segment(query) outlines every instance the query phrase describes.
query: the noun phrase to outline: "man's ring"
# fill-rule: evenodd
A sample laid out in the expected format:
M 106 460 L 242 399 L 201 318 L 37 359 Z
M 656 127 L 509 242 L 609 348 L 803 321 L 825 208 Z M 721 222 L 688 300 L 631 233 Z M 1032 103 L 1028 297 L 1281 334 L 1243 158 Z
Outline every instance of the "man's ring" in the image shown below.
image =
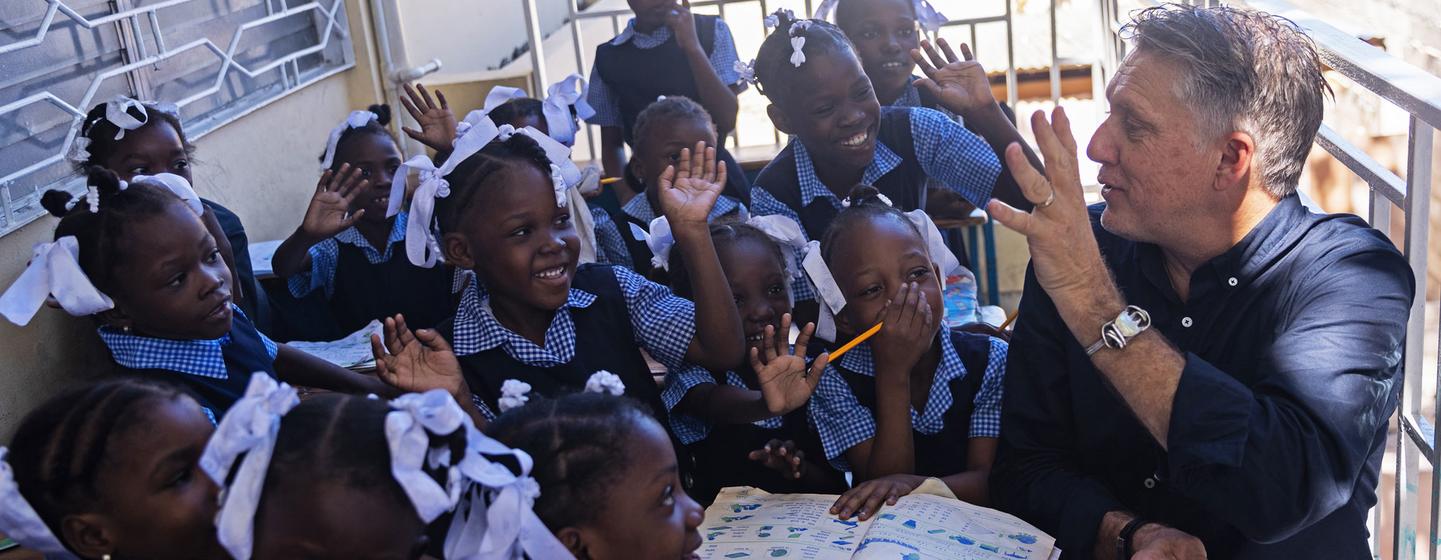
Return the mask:
M 1043 202 L 1036 205 L 1036 209 L 1043 209 L 1048 207 L 1054 203 L 1056 198 L 1055 192 L 1054 188 L 1052 188 L 1046 200 Z

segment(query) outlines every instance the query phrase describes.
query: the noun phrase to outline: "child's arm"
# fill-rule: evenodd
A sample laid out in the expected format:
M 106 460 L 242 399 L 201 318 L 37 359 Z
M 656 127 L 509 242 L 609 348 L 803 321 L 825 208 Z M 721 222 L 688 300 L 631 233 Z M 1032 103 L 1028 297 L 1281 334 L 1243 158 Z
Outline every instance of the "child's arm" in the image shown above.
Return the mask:
M 398 393 L 377 378 L 357 373 L 283 344 L 279 344 L 274 365 L 277 376 L 283 381 L 290 384 L 355 394 L 375 394 L 383 396 L 392 396 Z
M 1005 115 L 993 95 L 985 70 L 974 58 L 968 46 L 962 42 L 961 48 L 964 59 L 958 58 L 944 38 L 937 41 L 945 57 L 928 41 L 921 41 L 929 60 L 918 51 L 912 50 L 912 56 L 927 77 L 916 82 L 918 86 L 927 88 L 950 110 L 962 116 L 966 127 L 984 139 L 1000 160 L 1002 171 L 996 178 L 992 196 L 1008 202 L 1014 200 L 1023 206 L 1016 207 L 1027 211 L 1033 206 L 1020 192 L 1019 186 L 1008 169 L 1004 152 L 1010 143 L 1019 143 L 1030 165 L 1042 171 L 1042 164 L 1039 158 L 1025 141 L 1016 127 Z
M 914 472 L 915 453 L 911 420 L 911 371 L 932 344 L 936 330 L 936 320 L 929 306 L 921 296 L 921 289 L 912 282 L 901 287 L 882 313 L 884 325 L 872 343 L 875 363 L 876 403 L 875 407 L 876 429 L 874 438 L 853 447 L 845 453 L 858 482 L 893 474 Z
M 278 277 L 285 278 L 307 271 L 311 264 L 309 252 L 310 247 L 351 227 L 364 213 L 363 209 L 353 213 L 349 212 L 351 201 L 368 187 L 370 181 L 360 178 L 360 169 L 342 163 L 337 173 L 327 170 L 322 174 L 300 227 L 277 248 L 272 260 L 273 270 Z
M 831 513 L 844 520 L 857 513 L 861 522 L 875 515 L 883 505 L 894 505 L 899 498 L 912 492 L 924 482 L 927 477 L 913 474 L 893 474 L 863 482 L 845 493 L 831 507 Z M 946 476 L 939 479 L 962 501 L 983 507 L 989 505 L 989 473 L 994 460 L 998 438 L 971 438 L 968 443 L 967 471 Z
M 481 429 L 486 425 L 486 419 L 477 407 L 457 359 L 447 341 L 436 330 L 424 329 L 412 332 L 405 323 L 403 314 L 384 319 L 384 345 L 379 335 L 371 335 L 372 351 L 376 359 L 377 376 L 385 383 L 403 392 L 422 392 L 438 388 L 446 390 Z
M 445 154 L 451 151 L 456 137 L 458 124 L 443 93 L 437 88 L 434 99 L 423 85 L 417 84 L 415 88 L 406 82 L 404 89 L 406 96 L 401 98 L 404 108 L 421 127 L 419 131 L 406 127 L 402 127 L 403 132 L 440 154 Z
M 734 128 L 738 111 L 737 93 L 720 77 L 699 41 L 694 18 L 691 12 L 689 0 L 681 0 L 681 5 L 673 9 L 667 19 L 667 25 L 676 36 L 677 42 L 686 58 L 700 97 L 697 101 L 710 113 L 717 129 L 717 136 L 723 139 Z M 717 43 L 723 40 L 718 34 L 723 31 L 729 33 L 727 28 L 717 24 Z
M 694 151 L 683 149 L 678 164 L 667 168 L 660 177 L 658 188 L 662 208 L 669 222 L 678 248 L 684 252 L 695 298 L 696 334 L 689 344 L 685 356 L 686 361 L 714 371 L 733 370 L 743 362 L 745 346 L 739 314 L 728 282 L 721 267 L 709 231 L 708 214 L 718 198 L 726 179 L 724 166 L 717 166 L 714 149 L 698 141 Z

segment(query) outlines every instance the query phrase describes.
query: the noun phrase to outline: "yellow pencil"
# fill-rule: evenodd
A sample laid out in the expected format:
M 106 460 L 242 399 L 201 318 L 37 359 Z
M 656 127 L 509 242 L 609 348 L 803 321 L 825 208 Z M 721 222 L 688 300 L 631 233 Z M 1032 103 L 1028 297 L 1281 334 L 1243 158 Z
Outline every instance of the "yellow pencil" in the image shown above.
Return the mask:
M 829 359 L 832 364 L 842 355 L 877 334 L 884 324 L 883 322 L 877 324 L 830 354 Z
M 620 177 L 607 177 L 601 179 L 600 182 L 601 185 L 607 185 L 622 181 L 624 179 Z
M 1004 331 L 1015 321 L 1019 313 L 1019 309 L 1018 309 L 1010 315 L 1003 323 L 999 328 L 999 330 Z

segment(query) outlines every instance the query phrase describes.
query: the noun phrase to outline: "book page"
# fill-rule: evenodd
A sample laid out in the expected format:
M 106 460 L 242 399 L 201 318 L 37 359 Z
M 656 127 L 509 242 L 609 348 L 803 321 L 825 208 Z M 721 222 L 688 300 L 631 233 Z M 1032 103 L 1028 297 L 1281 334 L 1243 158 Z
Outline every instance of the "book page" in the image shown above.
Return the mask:
M 770 494 L 762 490 L 746 487 L 725 488 L 706 511 L 705 520 L 699 529 L 704 543 L 697 552 L 701 558 L 724 560 L 758 559 L 849 560 L 872 521 L 840 520 L 828 512 L 838 496 L 811 494 Z
M 858 559 L 888 559 L 917 560 L 937 558 L 965 560 L 1015 559 L 1022 560 L 1046 560 L 1052 557 L 1054 546 L 1053 538 L 1015 517 L 1001 512 L 937 496 L 913 494 L 900 499 L 896 505 L 883 508 L 863 537 L 854 557 Z
M 383 328 L 378 320 L 373 320 L 361 329 L 339 340 L 324 342 L 293 341 L 286 344 L 291 347 L 345 368 L 360 370 L 366 369 L 366 366 L 374 367 L 374 358 L 370 341 L 370 334 L 383 334 Z

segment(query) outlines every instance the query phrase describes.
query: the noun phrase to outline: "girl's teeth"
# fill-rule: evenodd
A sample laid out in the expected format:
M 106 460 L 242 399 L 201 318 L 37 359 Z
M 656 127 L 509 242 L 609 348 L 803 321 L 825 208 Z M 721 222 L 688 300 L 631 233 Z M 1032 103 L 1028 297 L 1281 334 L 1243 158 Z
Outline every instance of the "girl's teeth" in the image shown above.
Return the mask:
M 850 146 L 856 146 L 861 145 L 865 141 L 867 137 L 867 133 L 862 133 L 847 139 L 843 141 L 843 145 Z
M 560 277 L 563 273 L 563 269 L 557 268 L 537 273 L 536 276 L 545 279 L 549 279 L 556 278 Z

